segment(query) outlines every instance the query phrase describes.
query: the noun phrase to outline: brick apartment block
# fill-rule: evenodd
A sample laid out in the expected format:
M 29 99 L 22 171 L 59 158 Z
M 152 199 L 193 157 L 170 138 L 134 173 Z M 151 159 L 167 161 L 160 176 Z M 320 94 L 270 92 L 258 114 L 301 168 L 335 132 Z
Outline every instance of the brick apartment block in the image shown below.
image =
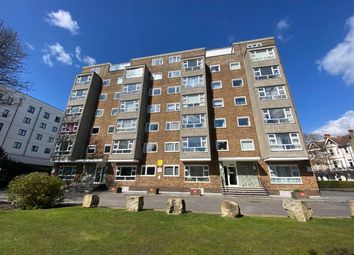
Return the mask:
M 71 92 L 56 149 L 52 159 L 55 163 L 55 172 L 64 179 L 77 181 L 91 179 L 98 184 L 118 185 L 129 190 L 146 190 L 153 186 L 163 191 L 188 191 L 192 188 L 198 188 L 205 192 L 236 192 L 240 190 L 254 192 L 266 191 L 271 194 L 301 189 L 312 195 L 319 195 L 318 186 L 311 170 L 299 122 L 277 48 L 273 37 L 259 39 L 234 43 L 229 47 L 210 50 L 202 48 L 132 59 L 127 63 L 113 65 L 108 63 L 85 67 L 76 77 Z

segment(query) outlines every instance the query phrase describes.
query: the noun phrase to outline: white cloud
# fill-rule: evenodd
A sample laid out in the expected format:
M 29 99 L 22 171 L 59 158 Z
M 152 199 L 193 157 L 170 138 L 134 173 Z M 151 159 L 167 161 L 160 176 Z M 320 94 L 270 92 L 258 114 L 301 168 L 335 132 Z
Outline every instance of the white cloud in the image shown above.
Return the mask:
M 53 59 L 57 60 L 56 61 L 65 65 L 71 65 L 74 63 L 70 54 L 66 52 L 62 45 L 61 45 L 57 42 L 51 45 L 47 45 L 47 47 L 43 50 L 41 51 L 45 54 L 42 57 L 44 63 L 52 67 L 54 66 Z
M 291 22 L 290 22 L 288 17 L 282 19 L 276 24 L 276 28 L 275 31 L 277 39 L 278 39 L 283 42 L 285 42 L 289 41 L 292 37 L 292 35 L 287 35 L 289 30 L 290 30 L 291 26 Z
M 31 50 L 35 50 L 34 46 L 27 42 L 25 42 L 26 46 Z
M 331 120 L 319 128 L 313 131 L 312 133 L 326 134 L 327 133 L 333 135 L 341 135 L 346 134 L 348 129 L 353 128 L 354 128 L 354 111 L 352 110 L 351 110 L 346 112 L 336 120 Z
M 65 11 L 60 9 L 56 12 L 53 12 L 47 13 L 48 18 L 46 20 L 49 24 L 66 29 L 70 31 L 72 35 L 78 34 L 79 28 L 77 21 L 73 20 L 71 15 L 70 12 Z
M 81 60 L 81 47 L 80 46 L 76 46 L 75 49 L 75 56 L 80 62 Z
M 75 49 L 75 56 L 78 61 L 87 65 L 92 65 L 96 64 L 96 60 L 93 58 L 89 56 L 85 56 L 81 57 L 81 48 L 80 46 L 76 46 Z
M 344 81 L 348 85 L 354 85 L 354 16 L 350 16 L 352 17 L 348 18 L 345 25 L 349 30 L 345 38 L 342 42 L 338 44 L 325 55 L 326 56 L 317 62 L 320 70 L 323 69 L 331 75 L 335 76 L 340 75 Z

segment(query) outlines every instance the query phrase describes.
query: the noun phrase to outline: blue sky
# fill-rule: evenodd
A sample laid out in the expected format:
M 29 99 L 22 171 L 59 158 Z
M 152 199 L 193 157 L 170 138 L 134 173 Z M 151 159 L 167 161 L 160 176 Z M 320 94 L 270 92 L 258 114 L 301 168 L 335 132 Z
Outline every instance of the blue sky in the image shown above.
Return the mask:
M 74 77 L 86 63 L 120 63 L 136 57 L 201 47 L 205 47 L 209 49 L 229 46 L 232 41 L 248 40 L 260 37 L 275 36 L 300 120 L 305 132 L 317 131 L 321 132 L 342 133 L 350 127 L 354 128 L 354 1 L 343 0 L 339 1 L 279 1 L 183 1 L 87 1 L 25 1 L 13 0 L 1 2 L 0 18 L 19 33 L 29 52 L 24 78 L 33 83 L 33 90 L 28 93 L 61 109 L 65 108 Z

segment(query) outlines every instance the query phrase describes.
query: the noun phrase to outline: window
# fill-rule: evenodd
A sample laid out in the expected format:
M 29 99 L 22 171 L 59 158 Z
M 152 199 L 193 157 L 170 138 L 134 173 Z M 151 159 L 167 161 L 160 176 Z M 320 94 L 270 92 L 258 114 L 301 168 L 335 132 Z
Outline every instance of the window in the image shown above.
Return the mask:
M 255 43 L 251 44 L 247 44 L 247 48 L 253 48 L 262 47 L 262 43 Z
M 301 146 L 299 137 L 297 133 L 278 133 L 274 134 L 268 134 L 268 139 L 271 150 L 272 151 L 296 150 L 300 150 Z
M 263 116 L 265 123 L 271 124 L 276 123 L 291 123 L 294 121 L 293 118 L 292 113 L 290 108 L 273 108 L 271 109 L 263 109 Z
M 105 154 L 109 154 L 111 149 L 111 145 L 110 144 L 106 144 L 104 145 L 104 149 L 103 153 Z
M 151 142 L 149 143 L 145 143 L 144 146 L 144 153 L 154 153 L 158 151 L 158 144 L 155 142 Z
M 247 127 L 251 126 L 250 122 L 250 118 L 248 117 L 237 117 L 237 121 L 238 127 Z
M 244 151 L 253 151 L 255 150 L 254 143 L 252 139 L 241 139 L 240 142 L 241 146 L 241 150 Z
M 92 130 L 92 132 L 90 133 L 94 134 L 98 134 L 100 130 L 100 127 L 93 127 Z
M 200 87 L 204 86 L 203 80 L 204 82 L 204 80 L 202 75 L 196 75 L 198 76 L 193 76 L 183 77 L 183 86 L 186 88 L 191 88 Z
M 114 95 L 114 100 L 119 100 L 120 98 L 121 93 L 119 92 L 115 92 Z
M 96 145 L 88 145 L 87 149 L 87 153 L 90 154 L 92 154 L 96 152 Z
M 103 86 L 109 86 L 111 81 L 110 79 L 104 79 L 102 83 Z
M 212 89 L 221 89 L 222 87 L 222 82 L 220 81 L 215 81 L 211 82 L 211 85 Z
M 216 147 L 217 151 L 227 151 L 229 150 L 228 145 L 228 141 L 226 140 L 217 140 L 216 143 Z
M 152 73 L 152 80 L 161 80 L 162 78 L 162 73 Z
M 164 166 L 163 175 L 168 177 L 179 176 L 179 165 L 166 165 Z
M 241 67 L 240 62 L 233 62 L 229 64 L 230 70 L 236 70 L 241 69 Z
M 122 77 L 118 77 L 117 80 L 117 84 L 122 84 L 123 82 L 123 78 Z
M 185 128 L 204 128 L 206 125 L 206 121 L 205 114 L 191 114 L 187 115 L 183 115 L 182 118 L 183 122 L 182 127 Z
M 160 104 L 151 104 L 153 105 L 148 105 L 147 110 L 148 113 L 155 113 L 160 112 Z
M 0 123 L 0 132 L 2 130 L 4 123 Z
M 199 137 L 195 136 L 197 137 L 184 137 L 182 138 L 183 144 L 183 152 L 206 152 L 207 150 L 207 138 L 205 137 Z
M 165 130 L 167 131 L 171 131 L 180 130 L 180 122 L 178 121 L 173 121 L 169 122 L 166 122 Z
M 287 97 L 284 86 L 269 86 L 271 87 L 266 87 L 258 88 L 258 91 L 260 100 L 271 100 L 286 99 Z
M 237 78 L 239 79 L 233 79 L 232 82 L 232 87 L 241 87 L 245 84 L 243 84 L 243 79 L 241 78 Z
M 298 167 L 299 166 L 293 165 L 270 165 L 269 167 L 270 175 L 270 179 L 272 184 L 301 184 L 302 182 Z
M 250 51 L 250 56 L 253 61 L 259 61 L 264 60 L 275 59 L 276 57 L 273 48 L 269 48 L 267 49 L 263 49 L 254 51 Z
M 76 84 L 80 84 L 89 83 L 91 81 L 92 75 L 90 74 L 88 75 L 82 75 L 77 77 L 76 80 Z
M 151 60 L 153 61 L 151 62 L 152 66 L 162 65 L 163 63 L 163 58 L 156 58 Z
M 35 139 L 40 140 L 42 140 L 43 135 L 42 134 L 38 134 L 38 132 L 35 137 Z
M 91 68 L 90 71 L 90 72 L 94 72 L 98 74 L 99 74 L 100 70 L 100 67 L 93 67 L 95 68 Z
M 135 131 L 136 129 L 136 119 L 122 119 L 117 121 L 117 132 L 126 132 Z
M 58 131 L 58 127 L 54 126 L 52 126 L 52 132 L 57 132 Z
M 54 121 L 57 123 L 60 123 L 61 119 L 60 117 L 56 116 Z
M 49 119 L 50 115 L 50 113 L 46 112 L 45 113 L 44 111 L 43 118 L 48 119 Z
M 104 109 L 97 109 L 96 112 L 95 116 L 98 117 L 102 117 L 104 113 Z
M 46 129 L 47 124 L 42 122 L 41 122 L 39 126 L 40 128 L 45 129 Z
M 54 137 L 48 137 L 48 143 L 53 143 L 54 141 Z
M 81 114 L 83 110 L 83 106 L 81 105 L 77 105 L 79 106 L 70 106 L 66 108 L 66 115 L 79 115 Z
M 127 154 L 133 153 L 132 152 L 133 147 L 134 143 L 134 140 L 114 140 L 113 143 L 113 148 L 112 153 Z
M 188 60 L 187 60 L 183 62 L 183 67 L 185 71 L 187 71 L 198 70 L 202 68 L 202 66 L 203 62 L 201 58 L 198 59 Z
M 166 106 L 166 110 L 167 112 L 180 111 L 180 103 L 168 103 Z
M 35 111 L 35 107 L 31 106 L 29 106 L 27 110 L 27 112 L 32 113 L 36 112 Z
M 213 108 L 217 108 L 224 107 L 224 103 L 223 99 L 214 99 L 212 100 L 213 106 Z
M 161 94 L 161 88 L 151 88 L 153 89 L 149 89 L 149 96 L 160 96 Z
M 246 97 L 242 96 L 240 97 L 235 97 L 234 100 L 236 106 L 247 105 Z
M 217 128 L 226 128 L 226 119 L 224 118 L 218 118 L 214 120 L 214 127 Z
M 220 65 L 211 65 L 210 67 L 210 71 L 211 73 L 220 72 L 221 70 L 220 69 Z
M 118 166 L 117 169 L 116 173 L 115 180 L 120 181 L 134 181 L 136 177 L 136 166 Z
M 165 146 L 164 151 L 167 152 L 179 152 L 179 142 L 165 142 Z
M 18 135 L 23 136 L 25 136 L 27 131 L 23 129 L 19 129 L 18 134 Z
M 194 94 L 190 95 L 184 95 L 182 99 L 183 104 L 183 108 L 199 106 L 205 106 L 205 94 Z
M 44 150 L 44 154 L 50 154 L 51 149 L 49 148 L 45 148 Z
M 279 66 L 267 66 L 269 67 L 264 67 L 254 68 L 254 73 L 256 81 L 257 80 L 271 79 L 275 78 L 279 78 L 281 77 L 280 75 Z
M 168 78 L 171 78 L 180 77 L 181 73 L 181 71 L 179 70 L 175 70 L 173 71 L 169 71 L 168 74 Z
M 115 126 L 113 125 L 109 125 L 107 129 L 107 133 L 110 134 L 114 133 L 114 130 Z
M 169 59 L 169 63 L 176 63 L 181 61 L 181 56 L 179 55 L 175 56 L 170 56 Z
M 55 151 L 56 153 L 69 154 L 71 151 L 73 144 L 73 142 L 64 142 L 62 143 L 57 143 L 55 146 Z
M 175 94 L 180 93 L 180 86 L 169 86 L 167 89 L 167 94 Z
M 100 101 L 106 101 L 107 97 L 107 93 L 102 93 L 101 95 L 100 93 L 99 100 Z
M 128 63 L 113 64 L 110 65 L 109 71 L 123 70 L 130 66 L 130 62 L 126 62 Z
M 76 133 L 78 128 L 78 123 L 64 123 L 61 128 L 61 133 Z
M 126 69 L 125 72 L 125 78 L 135 78 L 142 77 L 144 71 L 143 68 L 136 68 L 132 69 Z
M 32 144 L 31 151 L 36 152 L 38 151 L 39 147 L 35 145 L 33 145 Z
M 30 124 L 31 120 L 30 118 L 26 117 L 24 117 L 23 122 L 23 123 L 28 124 Z
M 156 166 L 148 165 L 143 165 L 141 169 L 141 175 L 144 176 L 155 176 L 156 168 Z
M 185 181 L 190 182 L 209 182 L 209 167 L 206 165 L 186 165 L 185 168 Z
M 4 109 L 2 115 L 2 117 L 7 118 L 9 114 L 9 110 L 8 109 Z
M 111 116 L 116 116 L 118 113 L 118 108 L 112 108 L 111 111 Z
M 13 98 L 9 97 L 8 98 L 6 103 L 9 105 L 11 105 L 13 102 Z
M 130 84 L 124 84 L 122 90 L 122 94 L 135 94 L 140 92 L 141 90 L 141 83 L 134 83 Z
M 20 142 L 15 142 L 14 141 L 13 148 L 18 149 L 20 149 L 22 145 L 22 143 Z
M 124 101 L 121 101 L 120 104 L 119 111 L 122 112 L 137 112 L 139 108 L 139 100 L 128 100 Z
M 64 167 L 60 167 L 59 170 L 58 175 L 61 179 L 66 180 L 73 180 L 75 176 L 76 171 L 76 167 L 74 166 L 62 166 Z
M 145 132 L 155 132 L 159 131 L 159 123 L 146 123 L 145 128 Z

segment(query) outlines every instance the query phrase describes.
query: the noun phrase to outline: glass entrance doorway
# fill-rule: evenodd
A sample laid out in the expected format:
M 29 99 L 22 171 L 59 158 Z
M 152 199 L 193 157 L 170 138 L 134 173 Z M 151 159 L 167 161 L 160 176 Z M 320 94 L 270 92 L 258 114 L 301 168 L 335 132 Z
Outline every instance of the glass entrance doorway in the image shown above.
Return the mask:
M 230 165 L 228 166 L 224 166 L 225 181 L 225 185 L 228 186 L 238 186 L 238 182 L 236 166 L 234 165 Z
M 100 184 L 105 183 L 105 172 L 104 174 L 105 167 L 103 166 L 98 165 L 96 168 L 94 178 L 94 183 L 96 184 Z

